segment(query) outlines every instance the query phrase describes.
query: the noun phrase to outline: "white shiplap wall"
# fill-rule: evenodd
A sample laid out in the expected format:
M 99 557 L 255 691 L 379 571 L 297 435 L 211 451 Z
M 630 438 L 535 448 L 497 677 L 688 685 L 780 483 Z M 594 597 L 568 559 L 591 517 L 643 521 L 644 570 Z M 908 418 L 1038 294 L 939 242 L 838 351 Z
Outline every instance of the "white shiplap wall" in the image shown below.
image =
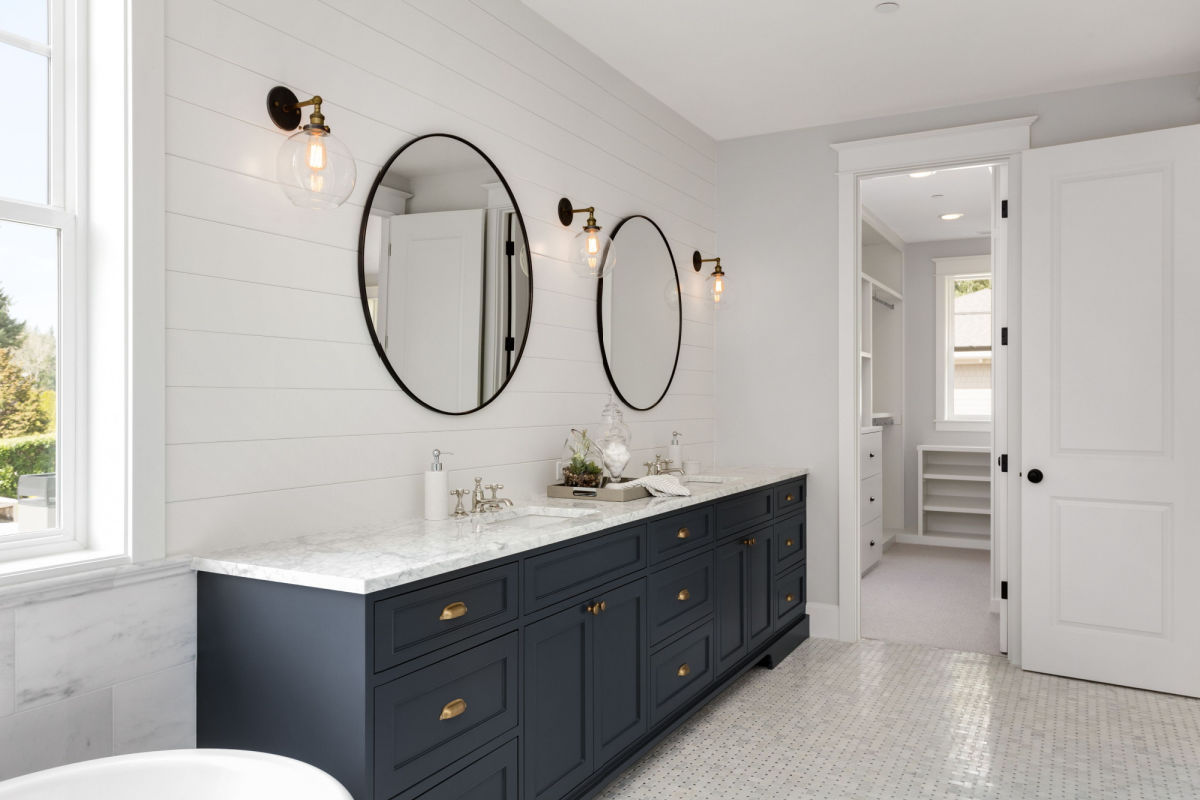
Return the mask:
M 167 459 L 169 552 L 186 553 L 303 534 L 385 517 L 421 515 L 422 472 L 434 447 L 449 451 L 450 486 L 467 486 L 474 474 L 506 483 L 506 496 L 532 496 L 547 484 L 569 426 L 596 425 L 608 391 L 595 332 L 594 283 L 576 278 L 566 261 L 575 231 L 560 227 L 553 211 L 560 195 L 595 207 L 602 226 L 634 212 L 654 217 L 671 240 L 685 290 L 683 345 L 677 377 L 667 398 L 653 412 L 625 412 L 634 432 L 636 464 L 665 449 L 673 428 L 683 432 L 686 457 L 713 462 L 713 314 L 703 295 L 703 277 L 690 270 L 690 251 L 714 248 L 714 142 L 514 0 L 168 0 L 166 53 L 167 117 Z M 357 299 L 356 246 L 363 201 L 380 163 L 405 140 L 430 131 L 464 135 L 490 155 L 512 186 L 529 230 L 535 281 L 534 321 L 523 362 L 506 392 L 482 412 L 460 417 L 437 415 L 416 405 L 390 380 L 371 346 Z M 358 159 L 359 182 L 348 204 L 328 213 L 291 207 L 273 181 L 275 154 L 282 139 L 265 114 L 265 93 L 276 83 L 323 96 L 329 123 Z

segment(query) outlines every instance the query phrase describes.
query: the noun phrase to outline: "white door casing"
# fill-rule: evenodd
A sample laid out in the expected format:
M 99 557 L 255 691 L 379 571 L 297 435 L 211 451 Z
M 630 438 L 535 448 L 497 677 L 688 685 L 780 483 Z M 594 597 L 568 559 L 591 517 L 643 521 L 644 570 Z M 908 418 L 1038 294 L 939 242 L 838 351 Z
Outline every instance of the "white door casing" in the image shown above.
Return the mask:
M 1200 125 L 1029 151 L 1023 162 L 1022 535 L 1021 539 L 1023 667 L 1031 670 L 1200 697 L 1200 453 L 1196 423 L 1189 418 L 1200 383 L 1195 346 L 1200 343 L 1200 314 L 1190 307 L 1200 287 L 1200 240 L 1194 232 L 1200 213 Z M 1028 481 L 1034 467 L 1045 475 L 1039 484 Z

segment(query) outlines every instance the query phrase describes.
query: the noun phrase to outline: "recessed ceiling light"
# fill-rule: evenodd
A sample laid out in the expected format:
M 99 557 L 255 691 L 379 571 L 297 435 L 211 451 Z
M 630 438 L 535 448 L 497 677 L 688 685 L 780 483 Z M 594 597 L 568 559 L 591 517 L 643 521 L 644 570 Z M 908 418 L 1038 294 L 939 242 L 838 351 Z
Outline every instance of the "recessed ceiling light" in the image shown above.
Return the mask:
M 964 216 L 964 212 L 952 212 L 940 215 L 940 219 L 944 221 L 952 221 L 960 219 Z
M 880 13 L 887 14 L 897 12 L 900 8 L 900 4 L 897 2 L 880 2 L 875 6 L 875 10 Z
M 925 178 L 933 175 L 936 172 L 933 170 L 927 170 L 925 171 L 921 171 L 909 173 L 909 177 L 914 178 Z

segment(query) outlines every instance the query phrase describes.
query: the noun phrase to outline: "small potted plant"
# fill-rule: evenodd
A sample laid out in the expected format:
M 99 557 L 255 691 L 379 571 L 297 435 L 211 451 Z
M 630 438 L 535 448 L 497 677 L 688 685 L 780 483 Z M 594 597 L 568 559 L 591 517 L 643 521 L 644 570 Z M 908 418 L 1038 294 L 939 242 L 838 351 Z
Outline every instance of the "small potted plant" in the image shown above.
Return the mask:
M 599 488 L 603 482 L 603 470 L 592 457 L 601 457 L 598 447 L 585 430 L 573 429 L 564 448 L 569 457 L 569 461 L 563 468 L 563 480 L 565 485 L 578 487 Z

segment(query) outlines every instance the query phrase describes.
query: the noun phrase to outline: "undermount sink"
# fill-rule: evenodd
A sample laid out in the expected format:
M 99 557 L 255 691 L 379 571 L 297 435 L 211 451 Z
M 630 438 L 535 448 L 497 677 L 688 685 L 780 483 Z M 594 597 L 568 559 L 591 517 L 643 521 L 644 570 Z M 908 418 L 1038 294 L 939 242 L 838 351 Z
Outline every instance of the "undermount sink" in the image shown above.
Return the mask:
M 508 522 L 521 519 L 525 525 L 550 524 L 560 522 L 566 519 L 581 519 L 595 516 L 600 513 L 594 509 L 576 508 L 565 508 L 545 506 L 521 506 L 490 513 L 486 518 L 489 523 Z

